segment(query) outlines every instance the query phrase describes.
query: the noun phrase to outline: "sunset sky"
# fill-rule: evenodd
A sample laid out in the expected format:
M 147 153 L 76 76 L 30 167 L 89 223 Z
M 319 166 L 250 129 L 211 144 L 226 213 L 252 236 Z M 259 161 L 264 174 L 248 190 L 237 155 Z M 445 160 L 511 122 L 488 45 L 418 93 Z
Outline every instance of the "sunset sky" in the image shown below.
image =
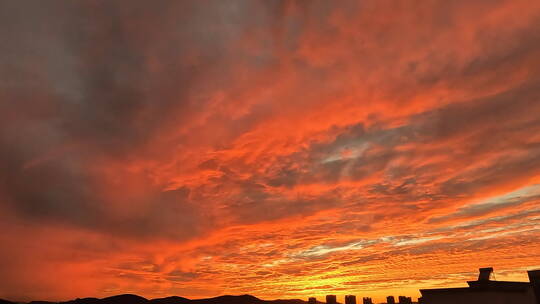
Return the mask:
M 419 297 L 418 288 L 456 287 L 476 278 L 478 267 L 494 266 L 497 280 L 527 281 L 526 270 L 540 269 L 540 1 L 523 0 L 403 1 L 329 1 L 225 0 L 185 1 L 1 0 L 0 9 L 0 298 L 15 300 L 64 300 L 80 297 L 133 293 L 150 298 L 174 295 L 194 298 L 247 293 L 264 299 L 322 297 L 326 294 L 369 296 L 378 301 L 391 294 Z

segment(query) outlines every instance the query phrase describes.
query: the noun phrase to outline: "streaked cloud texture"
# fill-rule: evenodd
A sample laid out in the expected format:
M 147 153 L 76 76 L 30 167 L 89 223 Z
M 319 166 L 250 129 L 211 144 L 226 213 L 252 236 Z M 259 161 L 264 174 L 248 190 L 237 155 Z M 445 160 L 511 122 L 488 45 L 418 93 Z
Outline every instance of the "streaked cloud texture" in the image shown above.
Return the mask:
M 194 297 L 248 293 L 264 298 L 295 298 L 349 293 L 381 299 L 388 294 L 417 296 L 418 288 L 457 286 L 474 277 L 477 267 L 495 266 L 498 279 L 526 280 L 525 270 L 540 267 L 540 15 L 540 2 L 527 0 L 489 1 L 153 1 L 36 1 L 3 0 L 0 9 L 0 297 L 19 300 L 38 299 L 54 300 L 132 292 L 149 297 L 172 295 Z

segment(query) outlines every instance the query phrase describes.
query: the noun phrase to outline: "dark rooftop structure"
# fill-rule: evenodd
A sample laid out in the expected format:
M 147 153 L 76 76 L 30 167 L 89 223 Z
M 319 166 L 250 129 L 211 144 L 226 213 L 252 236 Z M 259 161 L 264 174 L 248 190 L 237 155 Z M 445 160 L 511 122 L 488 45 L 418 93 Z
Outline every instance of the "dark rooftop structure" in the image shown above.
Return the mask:
M 528 273 L 530 282 L 497 281 L 491 280 L 493 272 L 493 268 L 480 268 L 480 272 L 477 281 L 467 281 L 469 287 L 457 288 L 427 289 L 420 290 L 422 296 L 419 300 L 419 304 L 451 304 L 449 303 L 472 304 L 482 303 L 491 304 L 508 304 L 512 303 L 521 304 L 540 304 L 540 270 L 530 271 Z
M 491 279 L 493 271 L 493 267 L 489 267 L 487 268 L 480 268 L 479 270 L 479 274 L 478 281 L 488 281 Z
M 346 295 L 345 298 L 345 304 L 356 304 L 356 296 L 354 295 Z
M 411 297 L 401 296 L 398 297 L 399 302 L 397 303 L 402 304 L 412 304 L 412 300 Z
M 337 302 L 336 295 L 326 295 L 326 303 L 329 304 L 336 304 Z

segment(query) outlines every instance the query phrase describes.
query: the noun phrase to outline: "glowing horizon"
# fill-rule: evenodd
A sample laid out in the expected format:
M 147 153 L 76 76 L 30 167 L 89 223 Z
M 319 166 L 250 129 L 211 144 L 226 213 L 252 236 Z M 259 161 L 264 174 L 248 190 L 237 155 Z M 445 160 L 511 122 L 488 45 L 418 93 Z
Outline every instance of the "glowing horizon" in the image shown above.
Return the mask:
M 477 276 L 478 267 L 494 266 L 497 279 L 527 281 L 527 270 L 540 268 L 540 115 L 540 1 L 339 1 L 209 1 L 53 1 L 1 1 L 0 6 L 0 76 L 0 229 L 0 298 L 15 300 L 59 300 L 133 293 L 149 298 L 177 295 L 194 299 L 229 294 L 250 294 L 263 299 L 316 297 L 321 301 L 325 294 L 369 296 L 379 303 L 388 295 L 418 297 L 420 288 L 463 286 Z

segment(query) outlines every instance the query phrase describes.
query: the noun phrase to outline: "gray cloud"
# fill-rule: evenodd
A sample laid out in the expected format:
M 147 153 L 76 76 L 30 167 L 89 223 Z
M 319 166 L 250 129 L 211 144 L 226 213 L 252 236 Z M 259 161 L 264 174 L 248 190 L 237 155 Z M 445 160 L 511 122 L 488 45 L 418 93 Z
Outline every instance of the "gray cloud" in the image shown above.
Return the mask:
M 129 5 L 121 1 L 60 1 L 48 3 L 37 1 L 3 1 L 0 8 L 0 71 L 2 75 L 0 113 L 0 190 L 7 199 L 2 201 L 22 217 L 77 226 L 127 235 L 142 236 L 156 234 L 167 237 L 193 237 L 202 231 L 199 222 L 211 227 L 211 219 L 199 205 L 191 203 L 182 191 L 163 192 L 163 185 L 156 185 L 146 173 L 136 173 L 148 189 L 139 201 L 119 202 L 103 193 L 104 188 L 115 187 L 93 167 L 121 160 L 151 159 L 158 156 L 154 150 L 163 146 L 155 140 L 163 131 L 183 124 L 200 115 L 207 100 L 194 98 L 198 91 L 215 91 L 227 85 L 235 58 L 230 47 L 250 26 L 262 26 L 280 15 L 279 5 L 271 5 L 255 14 L 251 13 L 259 4 L 246 1 L 216 1 L 208 6 L 193 2 L 161 1 L 150 6 L 144 1 L 130 1 Z M 110 206 L 121 204 L 143 209 L 141 213 L 118 214 L 110 211 Z M 182 138 L 176 138 L 173 146 L 183 146 Z M 129 192 L 133 190 L 117 188 L 117 192 Z

